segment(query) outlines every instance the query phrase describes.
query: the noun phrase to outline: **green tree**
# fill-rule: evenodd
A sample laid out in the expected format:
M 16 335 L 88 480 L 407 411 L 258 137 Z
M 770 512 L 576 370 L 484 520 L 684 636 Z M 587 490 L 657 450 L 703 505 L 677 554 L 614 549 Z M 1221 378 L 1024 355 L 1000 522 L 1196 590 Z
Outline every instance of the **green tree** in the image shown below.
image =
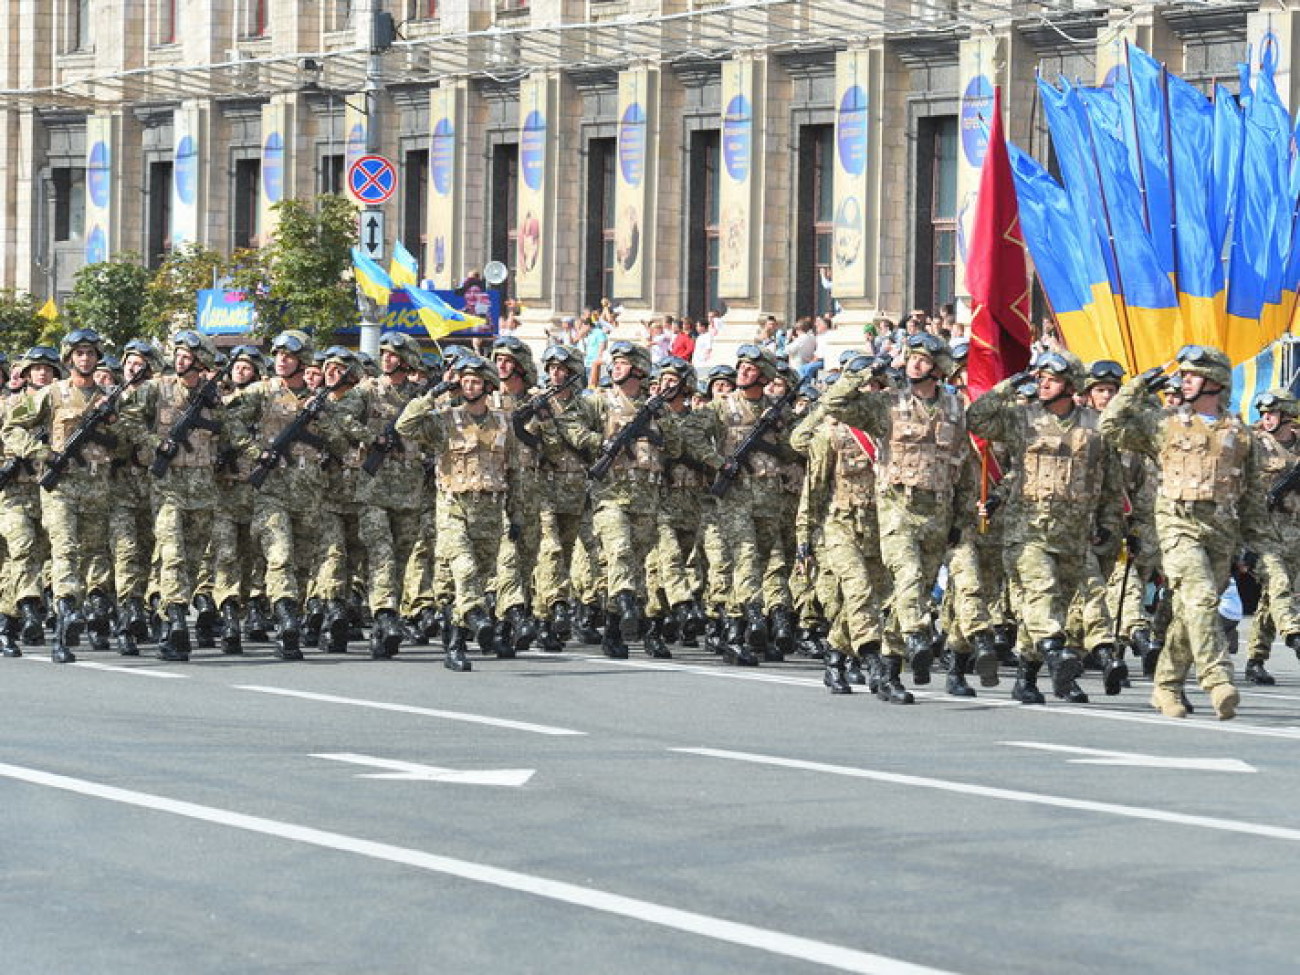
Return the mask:
M 122 253 L 113 256 L 110 260 L 84 266 L 75 274 L 73 292 L 65 306 L 70 327 L 93 328 L 115 348 L 119 349 L 129 340 L 136 337 L 159 337 L 163 331 L 160 323 L 143 320 L 147 288 L 151 276 L 136 254 Z
M 192 241 L 172 251 L 155 272 L 147 288 L 143 317 L 146 322 L 155 324 L 166 335 L 180 328 L 194 328 L 196 316 L 197 293 L 201 290 L 212 288 L 214 280 L 228 274 L 229 263 L 223 255 Z
M 40 306 L 35 298 L 26 292 L 5 289 L 0 291 L 0 348 L 12 358 L 23 353 L 32 346 L 38 344 L 43 331 L 53 323 L 37 313 Z
M 279 220 L 269 242 L 258 253 L 242 252 L 232 257 L 232 286 L 245 293 L 256 309 L 259 333 L 269 336 L 294 327 L 311 333 L 319 346 L 329 344 L 335 330 L 357 318 L 354 289 L 351 278 L 351 247 L 357 243 L 357 208 L 341 196 L 321 195 L 312 203 L 287 198 L 273 206 Z

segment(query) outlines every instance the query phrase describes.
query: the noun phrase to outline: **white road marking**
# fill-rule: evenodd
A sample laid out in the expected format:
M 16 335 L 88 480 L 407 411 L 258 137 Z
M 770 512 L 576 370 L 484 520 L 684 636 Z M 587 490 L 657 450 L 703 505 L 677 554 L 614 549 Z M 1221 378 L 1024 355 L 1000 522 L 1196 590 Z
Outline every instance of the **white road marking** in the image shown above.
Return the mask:
M 408 705 L 343 697 L 333 695 L 256 685 L 230 685 L 236 689 L 327 703 L 363 707 L 379 710 L 411 714 L 554 736 L 578 736 L 587 734 L 582 731 L 459 712 L 438 710 Z
M 24 767 L 0 764 L 0 776 L 68 792 L 161 812 L 331 850 L 345 852 L 556 901 L 836 969 L 878 975 L 946 975 L 944 971 L 838 945 L 792 935 L 565 882 L 318 829 L 111 786 Z
M 911 775 L 709 748 L 674 748 L 669 751 L 720 759 L 824 773 L 987 798 L 1105 814 L 1251 835 L 1300 843 L 1300 829 L 1204 816 L 1190 815 L 1151 808 L 1056 796 Z
M 660 660 L 621 660 L 595 655 L 587 655 L 575 658 L 587 662 L 597 662 L 610 665 L 641 669 L 688 673 L 694 675 L 738 680 L 823 688 L 822 678 L 801 677 L 786 673 L 776 673 L 746 668 L 739 669 L 723 667 L 667 662 Z
M 135 676 L 163 679 L 189 679 L 191 675 L 137 666 L 113 665 L 91 661 L 79 660 L 73 663 L 60 665 L 61 666 L 128 674 Z M 31 655 L 25 653 L 22 659 L 45 663 L 53 662 L 47 655 Z
M 315 753 L 311 757 L 371 767 L 389 769 L 386 773 L 360 774 L 359 778 L 394 780 L 440 782 L 462 784 L 504 786 L 519 787 L 527 783 L 534 775 L 535 769 L 519 769 L 457 770 L 351 753 Z
M 1172 757 L 1026 741 L 1004 741 L 1000 744 L 1022 748 L 1090 757 L 1068 759 L 1069 764 L 1078 764 L 1204 771 L 1251 773 L 1259 771 L 1250 764 L 1236 758 L 1196 758 Z

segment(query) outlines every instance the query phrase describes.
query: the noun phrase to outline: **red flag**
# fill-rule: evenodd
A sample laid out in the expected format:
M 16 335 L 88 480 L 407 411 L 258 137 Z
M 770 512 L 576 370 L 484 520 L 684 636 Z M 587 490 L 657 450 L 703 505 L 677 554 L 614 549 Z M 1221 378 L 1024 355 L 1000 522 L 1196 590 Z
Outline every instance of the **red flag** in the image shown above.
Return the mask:
M 995 88 L 987 151 L 983 164 L 971 240 L 966 265 L 966 282 L 972 305 L 967 381 L 972 400 L 981 395 L 999 381 L 1028 367 L 1031 343 L 1029 278 L 1018 212 L 1018 205 L 1002 124 L 1000 87 Z

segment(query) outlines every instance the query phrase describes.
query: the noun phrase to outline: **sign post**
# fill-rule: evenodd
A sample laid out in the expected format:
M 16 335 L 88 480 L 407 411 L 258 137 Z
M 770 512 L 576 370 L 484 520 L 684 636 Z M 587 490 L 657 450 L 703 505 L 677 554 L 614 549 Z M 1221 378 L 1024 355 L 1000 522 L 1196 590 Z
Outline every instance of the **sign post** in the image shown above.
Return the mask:
M 392 197 L 398 187 L 396 170 L 391 160 L 376 154 L 367 154 L 357 159 L 348 169 L 346 181 L 347 190 L 352 199 L 364 207 L 360 217 L 359 229 L 360 245 L 364 253 L 373 260 L 381 260 L 384 254 L 385 213 L 379 208 Z M 360 344 L 361 350 L 373 356 L 378 354 L 379 332 L 376 307 L 373 302 L 363 301 Z

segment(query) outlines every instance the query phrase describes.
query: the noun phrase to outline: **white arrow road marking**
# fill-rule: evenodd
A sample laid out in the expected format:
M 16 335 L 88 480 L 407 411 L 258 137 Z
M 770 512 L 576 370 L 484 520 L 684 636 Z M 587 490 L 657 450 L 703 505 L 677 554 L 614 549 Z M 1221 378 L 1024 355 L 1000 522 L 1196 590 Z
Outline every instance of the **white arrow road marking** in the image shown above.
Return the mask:
M 1232 758 L 1191 758 L 1171 757 L 1024 741 L 1005 741 L 1001 744 L 1015 747 L 1088 756 L 1067 760 L 1072 764 L 1100 765 L 1224 772 L 1255 773 L 1257 769 L 1244 761 Z
M 364 778 L 413 781 L 444 782 L 462 784 L 518 787 L 527 783 L 536 771 L 529 769 L 501 769 L 472 771 L 456 770 L 350 753 L 322 753 L 310 755 L 317 758 L 391 770 L 389 772 L 362 774 L 357 777 Z
M 146 809 L 321 848 L 348 853 L 583 908 L 645 924 L 649 924 L 831 968 L 872 975 L 944 975 L 940 970 L 881 955 L 562 881 L 343 834 L 131 790 L 14 765 L 0 764 L 0 777 Z

